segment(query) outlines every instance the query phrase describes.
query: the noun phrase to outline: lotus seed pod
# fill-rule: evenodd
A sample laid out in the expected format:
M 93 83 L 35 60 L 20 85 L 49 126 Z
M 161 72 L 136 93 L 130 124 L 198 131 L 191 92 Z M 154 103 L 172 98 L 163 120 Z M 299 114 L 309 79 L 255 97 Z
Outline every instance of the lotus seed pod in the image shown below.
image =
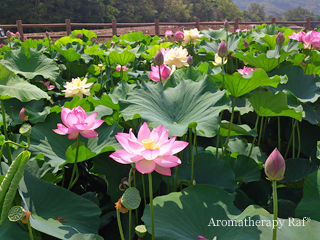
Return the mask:
M 25 210 L 20 206 L 15 206 L 13 207 L 9 210 L 8 217 L 10 221 L 15 222 L 19 221 L 25 217 L 26 215 Z
M 29 137 L 31 133 L 31 129 L 32 129 L 31 125 L 27 123 L 25 123 L 20 127 L 19 132 L 20 134 L 24 136 Z
M 147 232 L 147 230 L 145 226 L 146 225 L 139 225 L 135 227 L 135 231 L 137 235 L 139 238 L 143 238 Z
M 129 187 L 124 193 L 121 199 L 121 203 L 127 208 L 130 210 L 134 210 L 134 209 L 138 208 L 141 202 L 141 199 L 139 191 L 135 188 L 133 187 Z

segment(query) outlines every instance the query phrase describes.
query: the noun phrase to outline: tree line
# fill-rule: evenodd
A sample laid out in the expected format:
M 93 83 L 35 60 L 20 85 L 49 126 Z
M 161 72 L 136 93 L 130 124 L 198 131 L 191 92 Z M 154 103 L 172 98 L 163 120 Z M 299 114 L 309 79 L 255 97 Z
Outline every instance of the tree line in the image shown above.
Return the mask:
M 83 22 L 90 23 L 111 22 L 112 19 L 117 19 L 117 22 L 153 22 L 155 18 L 163 22 L 183 22 L 194 21 L 197 17 L 202 21 L 222 21 L 226 19 L 231 20 L 237 18 L 241 21 L 259 21 L 270 20 L 273 16 L 280 20 L 285 20 L 289 21 L 296 20 L 304 20 L 308 17 L 315 21 L 320 20 L 320 16 L 314 14 L 303 8 L 297 8 L 289 10 L 282 15 L 272 15 L 266 16 L 264 7 L 256 3 L 251 3 L 246 10 L 241 11 L 238 6 L 234 4 L 232 0 L 165 0 L 161 1 L 155 0 L 28 0 L 7 0 L 1 2 L 0 13 L 0 24 L 14 24 L 16 20 L 20 19 L 24 23 L 62 23 L 66 19 L 71 19 L 72 22 Z

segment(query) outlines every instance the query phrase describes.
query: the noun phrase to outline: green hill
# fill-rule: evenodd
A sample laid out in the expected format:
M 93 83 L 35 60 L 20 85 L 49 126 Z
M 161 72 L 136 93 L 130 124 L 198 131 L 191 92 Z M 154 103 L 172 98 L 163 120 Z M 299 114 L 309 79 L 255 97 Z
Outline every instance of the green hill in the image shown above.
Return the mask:
M 252 3 L 257 3 L 263 6 L 265 6 L 265 10 L 266 16 L 272 14 L 274 15 L 279 14 L 281 15 L 288 10 L 295 8 L 301 7 L 306 9 L 311 12 L 312 12 L 316 15 L 320 15 L 320 0 L 268 0 L 233 0 L 234 3 L 242 10 L 247 9 L 251 2 Z

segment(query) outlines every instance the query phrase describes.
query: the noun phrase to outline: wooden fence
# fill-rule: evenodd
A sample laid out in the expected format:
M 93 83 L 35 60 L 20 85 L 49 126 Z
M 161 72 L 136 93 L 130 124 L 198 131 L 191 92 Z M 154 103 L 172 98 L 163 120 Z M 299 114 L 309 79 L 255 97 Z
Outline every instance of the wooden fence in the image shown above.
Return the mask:
M 160 34 L 160 26 L 183 26 L 181 27 L 191 26 L 191 28 L 195 27 L 199 29 L 201 25 L 213 26 L 216 25 L 223 25 L 223 22 L 201 22 L 198 17 L 195 22 L 170 23 L 164 22 L 159 22 L 159 19 L 155 19 L 154 23 L 117 23 L 114 18 L 111 23 L 72 23 L 69 18 L 65 20 L 65 23 L 45 24 L 23 24 L 21 20 L 17 20 L 16 24 L 0 25 L 0 28 L 9 29 L 15 29 L 19 32 L 21 37 L 21 41 L 24 41 L 24 34 L 23 29 L 26 28 L 65 28 L 68 36 L 72 31 L 72 27 L 96 27 L 94 28 L 105 27 L 112 28 L 112 35 L 97 35 L 97 38 L 110 38 L 114 35 L 118 36 L 117 31 L 117 27 L 132 27 L 155 26 L 155 35 L 164 36 L 164 34 Z M 239 28 L 239 25 L 243 25 L 262 24 L 264 23 L 269 24 L 281 24 L 294 25 L 301 24 L 305 25 L 306 30 L 310 30 L 311 24 L 320 24 L 320 21 L 311 21 L 309 17 L 304 21 L 277 21 L 274 17 L 271 21 L 259 22 L 241 22 L 237 19 L 229 22 L 229 25 L 234 27 L 234 31 Z M 39 33 L 39 35 L 31 37 L 35 39 L 40 39 L 44 38 L 44 35 Z M 52 38 L 60 38 L 65 35 L 56 35 L 54 36 L 49 36 Z M 7 38 L 5 37 L 0 37 L 0 40 Z

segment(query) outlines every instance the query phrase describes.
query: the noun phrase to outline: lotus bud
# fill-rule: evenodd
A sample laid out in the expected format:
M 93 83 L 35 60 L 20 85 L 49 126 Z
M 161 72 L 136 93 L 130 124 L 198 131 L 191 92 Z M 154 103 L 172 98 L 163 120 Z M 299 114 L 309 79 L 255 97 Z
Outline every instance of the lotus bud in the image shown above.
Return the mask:
M 249 47 L 249 43 L 245 40 L 243 43 L 245 48 L 248 48 Z
M 129 69 L 125 66 L 117 65 L 115 69 L 117 72 L 120 72 L 122 68 L 122 71 L 126 71 Z
M 177 32 L 176 30 L 175 36 L 175 40 L 179 42 L 182 42 L 184 38 L 184 36 L 183 32 L 178 30 Z
M 276 147 L 273 152 L 270 154 L 265 163 L 265 174 L 266 174 L 268 178 L 267 179 L 271 181 L 278 181 L 284 178 L 285 168 L 285 163 L 284 159 Z
M 162 65 L 164 61 L 164 57 L 161 51 L 157 51 L 157 53 L 154 58 L 154 64 L 158 66 L 161 66 Z
M 3 44 L 1 42 L 0 44 L 0 48 L 3 48 Z
M 83 35 L 81 34 L 77 34 L 76 38 L 77 37 L 78 38 L 82 38 Z
M 277 34 L 276 38 L 276 42 L 278 45 L 282 45 L 284 43 L 285 39 L 285 38 L 282 32 L 281 31 Z
M 190 54 L 187 59 L 187 62 L 190 66 L 193 65 L 193 58 Z
M 165 37 L 171 37 L 173 34 L 172 30 L 167 30 L 165 33 Z
M 20 110 L 19 117 L 21 120 L 22 121 L 28 121 L 28 116 L 25 115 L 25 108 L 24 107 Z
M 26 41 L 28 39 L 27 36 L 24 36 L 24 41 Z
M 229 28 L 229 23 L 226 19 L 224 22 L 224 28 L 227 29 Z
M 17 31 L 15 34 L 15 36 L 19 37 L 20 39 L 20 33 Z
M 10 39 L 11 39 L 12 36 L 12 32 L 9 31 L 9 29 L 6 33 L 7 38 Z
M 218 53 L 219 57 L 224 58 L 222 57 L 227 57 L 228 55 L 228 50 L 225 42 L 223 41 L 219 44 L 218 49 Z

